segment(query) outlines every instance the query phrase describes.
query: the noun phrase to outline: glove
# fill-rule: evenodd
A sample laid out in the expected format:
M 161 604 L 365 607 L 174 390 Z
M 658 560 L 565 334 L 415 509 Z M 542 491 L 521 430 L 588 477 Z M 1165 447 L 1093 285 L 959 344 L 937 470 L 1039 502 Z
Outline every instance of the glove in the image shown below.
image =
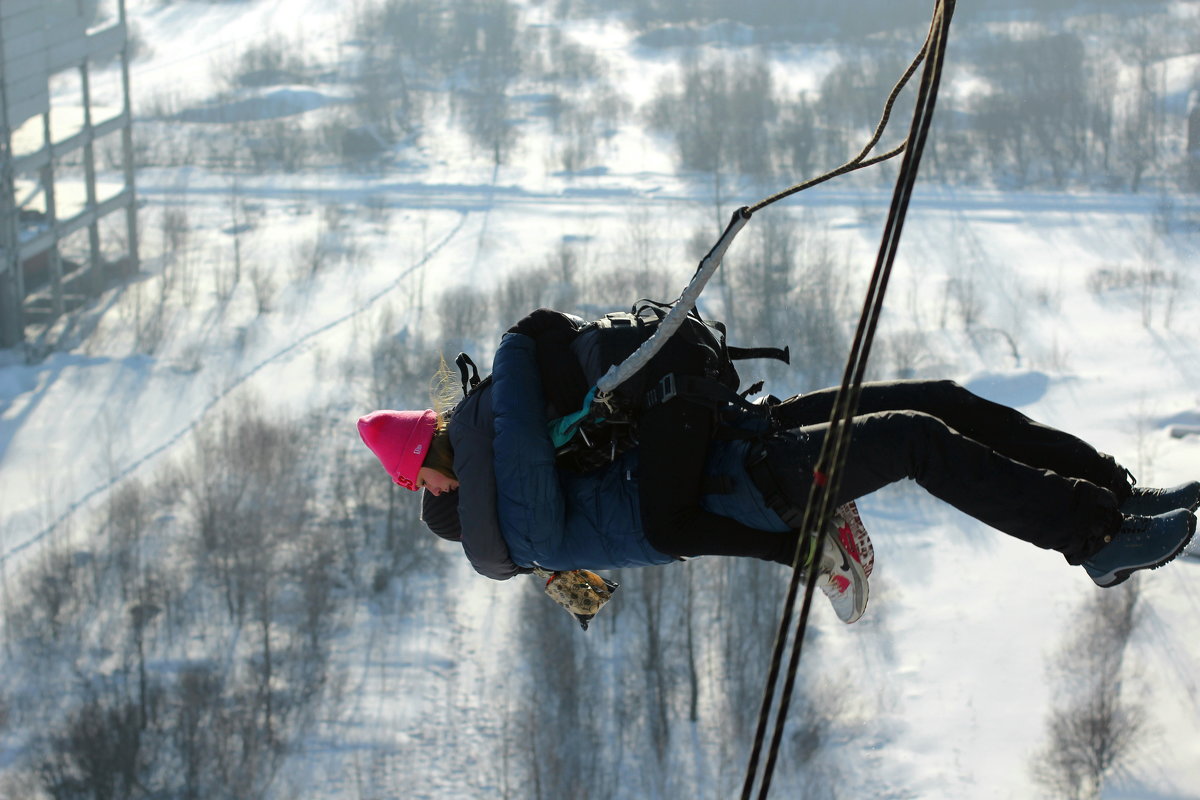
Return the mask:
M 595 615 L 610 599 L 618 584 L 587 570 L 575 570 L 555 572 L 535 569 L 535 574 L 548 578 L 545 585 L 545 593 L 567 611 L 578 621 L 583 629 L 587 630 L 590 621 Z

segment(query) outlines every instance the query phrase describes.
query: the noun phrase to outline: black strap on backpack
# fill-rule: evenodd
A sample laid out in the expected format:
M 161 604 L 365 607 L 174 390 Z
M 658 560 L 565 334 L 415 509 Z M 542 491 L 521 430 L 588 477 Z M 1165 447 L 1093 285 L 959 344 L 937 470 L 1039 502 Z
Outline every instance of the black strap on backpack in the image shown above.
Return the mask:
M 735 406 L 756 414 L 765 415 L 768 408 L 745 399 L 748 395 L 756 393 L 762 386 L 762 381 L 757 382 L 743 393 L 739 393 L 714 380 L 695 375 L 668 373 L 643 395 L 643 409 L 648 409 L 666 402 L 676 397 L 705 406 L 714 410 L 721 410 L 729 406 Z
M 464 397 L 468 395 L 480 386 L 481 380 L 476 366 L 472 359 L 464 352 L 460 352 L 456 357 L 455 362 L 459 370 Z
M 765 358 L 781 361 L 786 364 L 790 364 L 790 347 L 786 346 L 782 348 L 774 347 L 760 347 L 746 348 L 731 346 L 726 346 L 728 357 L 732 360 L 739 360 Z

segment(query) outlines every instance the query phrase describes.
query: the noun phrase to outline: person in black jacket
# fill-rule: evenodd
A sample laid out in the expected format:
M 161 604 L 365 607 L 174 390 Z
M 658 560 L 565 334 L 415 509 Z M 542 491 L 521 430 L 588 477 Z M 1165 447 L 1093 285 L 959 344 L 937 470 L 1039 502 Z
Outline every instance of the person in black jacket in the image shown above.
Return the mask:
M 1190 482 L 1167 490 L 1133 486 L 1129 473 L 1113 459 L 1074 436 L 1036 422 L 1013 409 L 982 399 L 950 380 L 870 383 L 863 388 L 836 504 L 863 496 L 895 481 L 909 477 L 937 497 L 998 530 L 1062 554 L 1070 564 L 1082 565 L 1097 586 L 1115 586 L 1137 570 L 1162 566 L 1183 551 L 1195 531 L 1200 482 Z M 836 391 L 822 390 L 787 399 L 772 409 L 773 433 L 731 444 L 713 437 L 720 418 L 710 409 L 678 397 L 646 411 L 639 420 L 635 478 L 640 518 L 623 523 L 644 529 L 645 541 L 659 553 L 677 557 L 708 555 L 752 557 L 791 564 L 799 534 L 777 516 L 747 514 L 746 496 L 761 505 L 770 497 L 800 511 L 805 505 Z M 573 409 L 572 401 L 596 376 L 570 375 L 560 359 L 542 359 L 542 354 L 571 342 L 583 320 L 542 308 L 509 330 L 536 343 L 547 422 Z M 492 433 L 490 405 L 469 428 L 480 448 Z M 732 501 L 710 491 L 714 470 L 731 479 Z M 489 538 L 495 555 L 513 543 L 498 535 Z M 508 562 L 504 578 L 531 566 Z

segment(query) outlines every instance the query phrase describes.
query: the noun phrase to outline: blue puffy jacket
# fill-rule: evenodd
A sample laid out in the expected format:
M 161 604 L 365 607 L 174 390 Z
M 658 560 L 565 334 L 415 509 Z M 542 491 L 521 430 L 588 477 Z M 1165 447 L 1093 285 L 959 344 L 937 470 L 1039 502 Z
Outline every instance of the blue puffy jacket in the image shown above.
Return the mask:
M 477 571 L 493 579 L 507 579 L 536 565 L 552 570 L 620 568 L 670 563 L 675 558 L 651 547 L 643 531 L 639 510 L 636 449 L 618 458 L 610 467 L 582 475 L 556 469 L 533 339 L 515 332 L 504 336 L 493 362 L 492 380 L 464 400 L 452 416 L 449 429 L 460 484 L 459 505 L 464 551 Z M 715 440 L 709 449 L 708 473 L 725 477 L 729 492 L 704 496 L 702 505 L 708 510 L 762 530 L 787 531 L 787 526 L 768 508 L 743 468 L 747 442 Z

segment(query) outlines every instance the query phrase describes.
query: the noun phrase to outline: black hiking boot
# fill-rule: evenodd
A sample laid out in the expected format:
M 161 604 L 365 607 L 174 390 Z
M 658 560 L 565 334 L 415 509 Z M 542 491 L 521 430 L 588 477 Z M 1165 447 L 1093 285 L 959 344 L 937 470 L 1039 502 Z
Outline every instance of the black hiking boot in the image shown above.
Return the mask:
M 1121 513 L 1127 515 L 1152 516 L 1176 509 L 1182 509 L 1194 512 L 1200 507 L 1200 481 L 1191 481 L 1169 488 L 1133 487 L 1131 496 L 1120 505 Z
M 1189 510 L 1177 509 L 1155 516 L 1125 516 L 1122 524 L 1106 546 L 1082 564 L 1096 585 L 1107 588 L 1123 583 L 1134 571 L 1161 567 L 1170 562 L 1185 549 L 1194 534 L 1197 520 Z

